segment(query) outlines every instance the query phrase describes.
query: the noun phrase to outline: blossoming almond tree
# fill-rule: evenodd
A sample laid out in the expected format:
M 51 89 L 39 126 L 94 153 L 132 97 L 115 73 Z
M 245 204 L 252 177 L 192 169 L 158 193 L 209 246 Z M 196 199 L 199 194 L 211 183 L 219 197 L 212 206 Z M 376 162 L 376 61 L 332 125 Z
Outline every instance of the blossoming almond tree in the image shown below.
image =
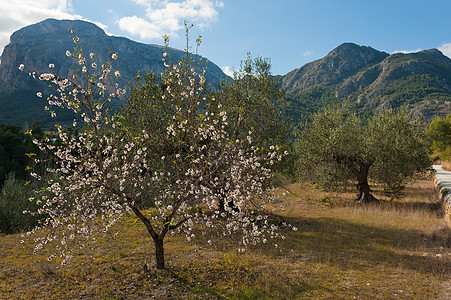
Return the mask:
M 109 92 L 106 83 L 111 73 L 119 77 L 119 72 L 112 72 L 111 62 L 117 59 L 117 54 L 112 54 L 111 59 L 95 74 L 97 66 L 92 60 L 95 55 L 85 56 L 78 42 L 78 38 L 74 36 L 77 51 L 73 54 L 68 52 L 68 56 L 77 60 L 81 67 L 81 77 L 61 78 L 53 74 L 43 74 L 38 78 L 50 81 L 58 87 L 59 96 L 48 96 L 49 104 L 71 109 L 82 119 L 85 130 L 78 138 L 69 139 L 61 126 L 57 125 L 59 137 L 63 143 L 57 147 L 47 140 L 43 142 L 35 141 L 41 150 L 53 153 L 54 167 L 48 170 L 56 175 L 49 179 L 33 174 L 36 178 L 47 181 L 46 188 L 41 190 L 33 200 L 39 202 L 42 206 L 38 213 L 49 216 L 31 234 L 43 228 L 48 228 L 50 234 L 36 238 L 36 250 L 53 241 L 57 242 L 57 248 L 66 261 L 74 251 L 74 242 L 86 247 L 86 241 L 94 241 L 97 234 L 104 233 L 126 213 L 133 212 L 145 226 L 155 245 L 156 268 L 161 269 L 165 268 L 164 253 L 164 240 L 169 232 L 185 234 L 188 240 L 193 239 L 198 230 L 204 231 L 221 228 L 224 235 L 239 235 L 238 247 L 242 250 L 245 245 L 265 242 L 268 236 L 278 236 L 277 226 L 268 221 L 267 216 L 262 213 L 263 202 L 271 199 L 266 183 L 271 174 L 268 166 L 281 158 L 275 146 L 263 151 L 252 145 L 252 132 L 243 140 L 231 140 L 226 130 L 227 116 L 215 99 L 204 97 L 205 71 L 190 62 L 193 56 L 189 55 L 172 66 L 165 61 L 167 69 L 161 78 L 162 92 L 146 100 L 146 109 L 153 113 L 154 118 L 140 119 L 139 111 L 125 110 L 126 114 L 110 114 L 106 108 L 113 98 L 123 95 L 126 90 L 117 88 Z M 225 210 L 218 207 L 220 201 L 226 203 Z M 138 121 L 131 127 L 130 117 Z

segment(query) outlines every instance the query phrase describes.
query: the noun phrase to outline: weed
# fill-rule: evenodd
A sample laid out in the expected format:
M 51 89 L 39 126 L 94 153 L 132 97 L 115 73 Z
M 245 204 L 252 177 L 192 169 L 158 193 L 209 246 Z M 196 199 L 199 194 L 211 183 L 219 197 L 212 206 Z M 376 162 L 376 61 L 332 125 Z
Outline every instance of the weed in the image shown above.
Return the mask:
M 334 207 L 334 204 L 332 200 L 328 197 L 323 197 L 325 198 L 321 198 L 321 201 L 324 205 L 332 207 L 333 205 Z
M 46 262 L 41 262 L 37 264 L 38 271 L 43 275 L 46 276 L 51 276 L 56 274 L 55 268 L 50 262 L 44 261 Z

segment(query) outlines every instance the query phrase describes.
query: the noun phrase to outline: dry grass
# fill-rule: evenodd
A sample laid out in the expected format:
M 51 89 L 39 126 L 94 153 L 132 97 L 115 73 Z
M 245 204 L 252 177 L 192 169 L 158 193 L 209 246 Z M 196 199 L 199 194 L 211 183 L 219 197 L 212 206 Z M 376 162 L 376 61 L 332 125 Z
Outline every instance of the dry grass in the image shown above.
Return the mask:
M 451 161 L 442 161 L 442 168 L 445 170 L 451 171 Z
M 56 262 L 46 262 L 47 253 L 32 255 L 30 249 L 21 247 L 18 235 L 0 237 L 0 298 L 28 299 L 32 298 L 67 299 L 79 298 L 86 299 L 289 299 L 313 298 L 318 299 L 445 299 L 450 296 L 451 262 L 451 232 L 444 224 L 438 196 L 432 185 L 431 180 L 421 179 L 409 185 L 406 198 L 399 201 L 384 200 L 379 203 L 363 206 L 352 203 L 353 194 L 329 194 L 311 185 L 295 184 L 286 187 L 291 192 L 281 196 L 274 207 L 284 206 L 284 210 L 276 212 L 298 227 L 299 231 L 285 231 L 286 239 L 277 241 L 279 249 L 271 245 L 260 245 L 239 256 L 229 248 L 225 247 L 227 241 L 216 240 L 217 249 L 200 247 L 197 254 L 185 239 L 178 237 L 169 237 L 166 244 L 168 269 L 164 271 L 144 271 L 144 264 L 153 265 L 153 246 L 144 229 L 132 216 L 119 225 L 123 231 L 114 238 L 110 236 L 99 241 L 93 249 L 85 249 L 74 258 L 69 265 L 61 266 Z

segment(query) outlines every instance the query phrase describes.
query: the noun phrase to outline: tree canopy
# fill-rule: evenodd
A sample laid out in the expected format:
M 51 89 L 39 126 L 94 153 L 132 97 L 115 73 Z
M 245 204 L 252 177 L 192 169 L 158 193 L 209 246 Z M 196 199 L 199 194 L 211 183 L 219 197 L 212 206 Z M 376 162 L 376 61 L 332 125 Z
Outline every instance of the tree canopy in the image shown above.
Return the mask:
M 26 168 L 28 164 L 28 159 L 26 155 L 28 153 L 33 152 L 34 148 L 31 138 L 24 134 L 21 127 L 9 124 L 0 124 L 0 189 L 9 173 L 14 173 L 16 178 L 25 179 L 27 175 Z M 34 123 L 33 126 L 35 131 L 43 130 L 41 129 L 38 123 Z M 38 138 L 41 136 L 35 136 Z
M 285 104 L 284 93 L 280 86 L 279 80 L 271 75 L 271 64 L 269 59 L 260 57 L 252 58 L 249 52 L 248 57 L 242 62 L 239 70 L 235 72 L 233 80 L 223 81 L 216 90 L 213 91 L 213 95 L 223 106 L 228 115 L 230 121 L 227 130 L 234 137 L 241 138 L 245 138 L 249 131 L 253 132 L 255 142 L 260 146 L 278 145 L 285 144 L 290 133 L 289 123 L 284 114 Z
M 336 108 L 327 108 L 318 113 L 314 114 L 311 121 L 301 135 L 295 146 L 298 157 L 298 168 L 301 175 L 320 184 L 329 189 L 336 189 L 348 184 L 352 181 L 357 182 L 358 193 L 356 200 L 366 202 L 376 200 L 371 191 L 368 180 L 370 177 L 374 182 L 382 185 L 385 193 L 393 197 L 398 197 L 404 187 L 406 180 L 417 172 L 423 170 L 429 166 L 429 162 L 425 138 L 421 127 L 417 124 L 409 122 L 406 108 L 395 110 L 389 109 L 385 111 L 376 113 L 365 126 L 355 113 L 351 112 L 347 105 Z
M 451 160 L 451 113 L 447 117 L 442 120 L 440 117 L 435 118 L 429 125 L 426 131 L 431 143 L 432 159 Z
M 132 87 L 127 106 L 120 114 L 111 115 L 107 109 L 112 99 L 123 94 L 123 89 L 107 87 L 110 73 L 120 77 L 120 72 L 112 70 L 112 63 L 119 56 L 113 52 L 110 59 L 98 72 L 94 66 L 95 55 L 85 55 L 78 43 L 78 37 L 74 36 L 77 53 L 67 53 L 81 65 L 81 75 L 73 79 L 61 78 L 55 74 L 41 74 L 41 79 L 50 81 L 59 87 L 60 97 L 48 96 L 49 103 L 73 110 L 83 121 L 84 128 L 77 137 L 70 138 L 61 126 L 57 126 L 61 145 L 53 145 L 47 140 L 34 142 L 43 150 L 50 154 L 55 166 L 49 170 L 55 175 L 44 178 L 34 172 L 36 178 L 46 181 L 46 187 L 33 199 L 42 204 L 38 212 L 49 216 L 42 222 L 41 227 L 60 228 L 37 240 L 36 251 L 55 240 L 61 241 L 57 248 L 65 258 L 70 258 L 77 235 L 82 235 L 84 239 L 105 232 L 127 212 L 133 212 L 145 226 L 155 245 L 156 268 L 165 268 L 164 253 L 164 239 L 169 232 L 184 234 L 188 240 L 194 239 L 197 230 L 204 232 L 216 227 L 223 234 L 239 235 L 238 249 L 242 250 L 246 245 L 266 242 L 266 238 L 277 236 L 277 226 L 269 222 L 262 208 L 264 203 L 271 199 L 267 184 L 271 174 L 270 166 L 282 158 L 276 145 L 263 149 L 254 143 L 252 131 L 242 136 L 232 136 L 228 131 L 229 117 L 219 101 L 205 93 L 205 69 L 197 67 L 196 56 L 186 55 L 184 59 L 173 65 L 164 53 L 165 71 L 160 78 L 149 75 Z

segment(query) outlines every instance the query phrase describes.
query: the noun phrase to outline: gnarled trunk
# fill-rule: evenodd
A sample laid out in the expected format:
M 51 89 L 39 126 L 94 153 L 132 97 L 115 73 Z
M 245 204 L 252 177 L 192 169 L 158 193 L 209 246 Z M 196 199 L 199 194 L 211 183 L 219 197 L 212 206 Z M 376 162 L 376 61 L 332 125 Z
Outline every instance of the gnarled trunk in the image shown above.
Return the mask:
M 368 175 L 369 169 L 371 165 L 370 163 L 360 163 L 359 166 L 359 170 L 357 174 L 358 183 L 357 186 L 358 190 L 358 194 L 355 200 L 359 202 L 368 202 L 377 201 L 377 199 L 371 194 L 371 190 L 368 183 Z

